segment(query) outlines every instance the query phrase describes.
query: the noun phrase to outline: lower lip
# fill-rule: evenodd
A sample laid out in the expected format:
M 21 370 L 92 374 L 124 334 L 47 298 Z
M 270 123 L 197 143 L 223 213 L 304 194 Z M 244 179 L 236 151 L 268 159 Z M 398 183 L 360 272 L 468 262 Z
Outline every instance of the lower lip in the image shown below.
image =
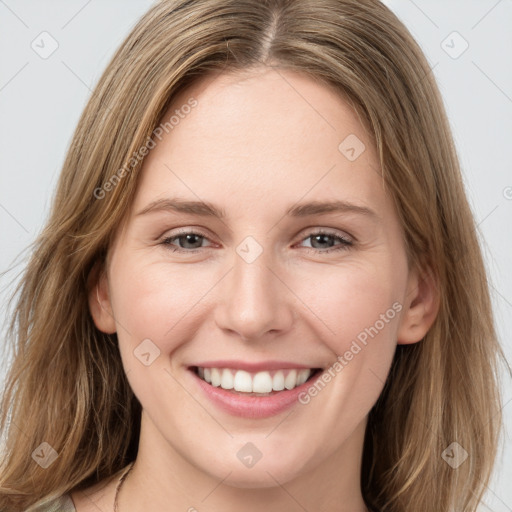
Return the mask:
M 322 372 L 319 372 L 311 379 L 291 390 L 284 390 L 268 396 L 241 395 L 224 389 L 219 387 L 214 387 L 202 379 L 191 369 L 187 370 L 192 374 L 196 382 L 210 400 L 221 409 L 232 415 L 247 418 L 257 419 L 270 417 L 278 414 L 293 406 L 298 400 L 299 395 L 306 390 L 321 376 Z

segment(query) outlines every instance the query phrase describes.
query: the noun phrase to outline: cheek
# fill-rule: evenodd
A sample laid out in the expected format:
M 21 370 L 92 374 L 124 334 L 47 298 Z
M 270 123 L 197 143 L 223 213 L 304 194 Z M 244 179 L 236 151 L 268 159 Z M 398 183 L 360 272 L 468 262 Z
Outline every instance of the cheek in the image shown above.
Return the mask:
M 336 448 L 341 440 L 350 434 L 369 412 L 382 392 L 395 352 L 397 335 L 402 306 L 399 300 L 402 296 L 406 281 L 406 273 L 400 273 L 400 266 L 391 271 L 384 265 L 374 267 L 354 265 L 334 273 L 330 268 L 330 278 L 324 281 L 329 285 L 321 291 L 311 283 L 303 283 L 300 293 L 318 319 L 314 322 L 318 327 L 317 335 L 323 346 L 328 346 L 332 353 L 332 360 L 318 382 L 311 385 L 298 400 L 304 405 L 304 413 L 322 425 L 329 441 L 325 443 L 323 456 Z
M 126 375 L 135 394 L 143 405 L 152 412 L 164 410 L 169 411 L 189 406 L 190 399 L 173 377 L 172 356 L 183 344 L 192 339 L 197 328 L 197 316 L 201 309 L 201 298 L 208 288 L 203 275 L 194 271 L 191 265 L 187 271 L 161 262 L 143 261 L 127 257 L 112 263 L 111 284 L 111 299 L 116 322 L 121 355 Z
M 317 336 L 322 346 L 330 348 L 332 357 L 319 385 L 313 387 L 300 399 L 314 418 L 322 418 L 324 424 L 334 428 L 342 422 L 346 429 L 340 435 L 346 435 L 365 417 L 380 395 L 388 375 L 395 351 L 402 306 L 401 302 L 407 279 L 407 267 L 405 261 L 394 266 L 382 258 L 379 265 L 353 264 L 344 268 L 328 269 L 323 279 L 309 280 L 303 284 L 299 294 L 318 318 L 315 323 L 318 327 Z M 316 283 L 329 283 L 321 289 Z
M 282 301 L 288 301 L 288 307 L 297 309 L 300 319 L 298 328 L 313 328 L 316 332 L 316 338 L 339 356 L 352 349 L 352 342 L 357 340 L 361 346 L 369 346 L 374 339 L 380 343 L 372 343 L 376 352 L 390 349 L 384 339 L 393 340 L 398 329 L 397 299 L 402 296 L 405 285 L 406 267 L 400 273 L 400 265 L 392 265 L 382 260 L 377 264 L 349 263 L 342 265 L 326 265 L 297 269 L 283 277 L 293 294 L 283 287 Z M 119 326 L 118 332 L 121 339 L 129 338 L 132 349 L 143 340 L 150 339 L 165 353 L 172 352 L 181 339 L 190 339 L 207 308 L 211 314 L 216 294 L 213 287 L 222 275 L 196 263 L 175 265 L 133 258 L 119 259 L 112 274 L 112 302 L 115 316 Z M 300 297 L 300 301 L 295 300 L 293 295 Z
M 301 283 L 295 282 L 296 289 L 300 287 L 298 294 L 317 318 L 316 324 L 321 326 L 321 338 L 338 356 L 350 351 L 354 341 L 363 347 L 369 346 L 375 340 L 373 351 L 380 355 L 394 347 L 402 306 L 399 300 L 403 295 L 406 284 L 406 269 L 401 270 L 399 265 L 394 267 L 381 261 L 381 265 L 368 265 L 356 264 L 348 265 L 344 268 L 329 268 L 323 276 L 317 275 Z M 356 346 L 352 352 L 359 351 Z M 352 355 L 348 354 L 346 359 L 350 359 Z
M 180 337 L 186 335 L 185 330 L 192 327 L 188 314 L 194 315 L 194 309 L 200 308 L 200 300 L 207 288 L 202 273 L 193 272 L 191 267 L 187 270 L 160 263 L 146 263 L 125 261 L 122 265 L 118 266 L 116 276 L 113 281 L 112 303 L 117 322 L 122 327 L 118 332 L 121 337 L 130 339 L 132 344 L 136 344 L 145 339 L 150 339 L 164 352 L 171 352 L 174 347 L 173 341 L 180 338 L 175 334 L 180 332 Z

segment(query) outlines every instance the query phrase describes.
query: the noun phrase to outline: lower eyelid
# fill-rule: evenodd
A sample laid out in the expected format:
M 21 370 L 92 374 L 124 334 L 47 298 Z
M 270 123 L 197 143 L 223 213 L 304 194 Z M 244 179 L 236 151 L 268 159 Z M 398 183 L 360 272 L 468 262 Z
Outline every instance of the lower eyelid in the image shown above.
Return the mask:
M 208 237 L 204 234 L 198 232 L 190 231 L 188 232 L 183 232 L 179 233 L 169 236 L 163 238 L 160 243 L 164 245 L 174 247 L 176 251 L 188 252 L 192 252 L 211 247 L 211 244 L 205 247 L 201 247 L 192 249 L 187 249 L 179 247 L 171 243 L 172 242 L 177 240 L 181 237 L 188 235 L 195 235 L 200 237 L 211 242 Z
M 325 249 L 319 249 L 312 247 L 304 247 L 307 249 L 315 251 L 321 253 L 329 252 L 334 250 L 338 250 L 347 249 L 353 245 L 353 241 L 347 238 L 338 235 L 322 233 L 316 233 L 309 235 L 302 239 L 299 243 L 301 243 L 316 235 L 320 234 L 327 235 L 331 237 L 335 240 L 339 242 L 339 243 Z
M 313 247 L 304 247 L 319 253 L 324 253 L 336 250 L 346 249 L 353 245 L 353 241 L 350 239 L 337 234 L 318 231 L 320 232 L 312 232 L 303 238 L 298 242 L 299 244 L 317 235 L 325 235 L 331 237 L 340 242 L 340 243 L 325 249 L 317 249 Z M 170 236 L 164 238 L 161 242 L 161 244 L 172 247 L 174 251 L 192 253 L 212 246 L 213 245 L 191 249 L 181 248 L 170 243 L 176 240 L 183 236 L 191 234 L 199 236 L 211 242 L 207 235 L 199 232 L 189 231 L 187 232 L 183 232 Z

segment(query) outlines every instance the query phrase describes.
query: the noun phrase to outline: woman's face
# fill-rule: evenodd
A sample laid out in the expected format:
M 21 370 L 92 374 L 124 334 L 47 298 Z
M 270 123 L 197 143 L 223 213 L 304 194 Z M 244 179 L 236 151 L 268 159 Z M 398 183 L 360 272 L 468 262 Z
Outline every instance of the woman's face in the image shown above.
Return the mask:
M 416 274 L 409 271 L 401 227 L 391 201 L 383 187 L 376 150 L 353 111 L 332 90 L 303 75 L 281 70 L 261 69 L 246 75 L 228 74 L 203 79 L 177 97 L 162 123 L 175 116 L 147 155 L 132 209 L 110 250 L 106 272 L 94 292 L 104 309 L 91 308 L 97 327 L 108 332 L 117 331 L 123 364 L 130 384 L 143 407 L 140 453 L 168 467 L 174 460 L 238 487 L 262 487 L 285 483 L 319 467 L 349 465 L 357 473 L 367 416 L 383 388 L 397 344 L 419 341 L 428 329 L 418 310 L 421 292 Z M 311 369 L 323 369 L 301 385 Z M 267 395 L 255 396 L 250 388 Z

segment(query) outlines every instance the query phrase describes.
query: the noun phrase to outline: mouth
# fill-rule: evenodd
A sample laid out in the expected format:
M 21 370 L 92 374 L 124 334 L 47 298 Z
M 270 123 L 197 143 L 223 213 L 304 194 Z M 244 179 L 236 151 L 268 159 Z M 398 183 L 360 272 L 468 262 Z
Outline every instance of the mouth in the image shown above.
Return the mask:
M 323 368 L 290 368 L 265 371 L 251 372 L 239 369 L 229 368 L 220 368 L 192 366 L 187 368 L 194 373 L 198 378 L 212 387 L 221 389 L 236 395 L 251 397 L 267 397 L 293 390 L 314 379 L 317 375 L 323 371 Z

